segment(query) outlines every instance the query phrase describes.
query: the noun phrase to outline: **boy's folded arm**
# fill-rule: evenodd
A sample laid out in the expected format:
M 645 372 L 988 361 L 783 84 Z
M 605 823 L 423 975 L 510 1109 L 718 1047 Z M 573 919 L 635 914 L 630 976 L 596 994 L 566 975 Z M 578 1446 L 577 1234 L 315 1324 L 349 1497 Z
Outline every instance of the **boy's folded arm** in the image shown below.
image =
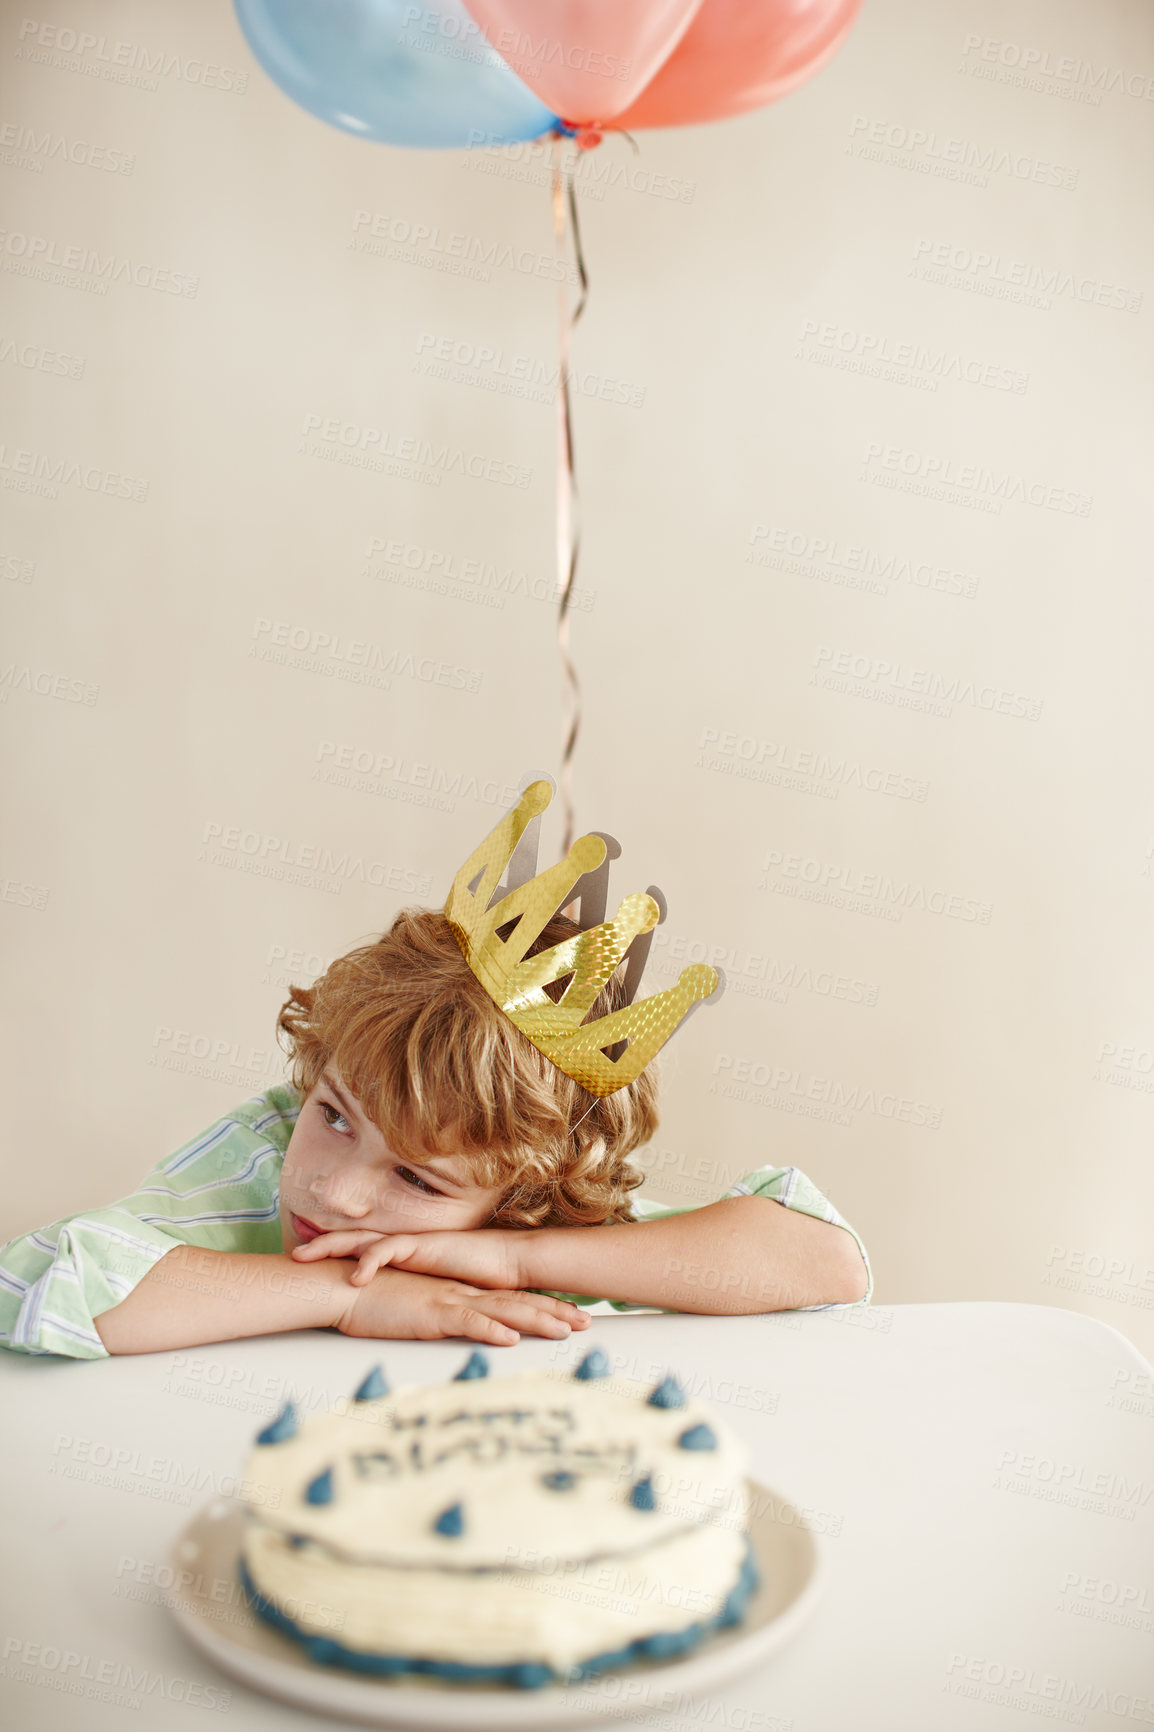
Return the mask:
M 284 1254 L 220 1252 L 182 1244 L 161 1260 L 122 1303 L 95 1321 L 110 1353 L 123 1354 L 157 1351 L 306 1328 L 332 1327 L 359 1338 L 428 1339 L 451 1334 L 503 1346 L 516 1343 L 520 1330 L 557 1339 L 579 1324 L 579 1315 L 563 1302 L 521 1292 L 488 1292 L 450 1281 L 385 1268 L 368 1287 L 353 1288 L 348 1278 L 354 1265 L 343 1258 L 303 1264 Z
M 108 1354 L 131 1354 L 181 1348 L 305 1328 L 335 1327 L 349 1302 L 349 1263 L 338 1261 L 302 1266 L 286 1254 L 217 1251 L 181 1243 L 164 1255 L 121 1302 L 94 1318 L 94 1325 Z
M 521 1232 L 522 1281 L 527 1286 L 551 1292 L 578 1292 L 614 1300 L 704 1314 L 745 1314 L 861 1302 L 869 1293 L 868 1269 L 854 1236 L 842 1225 L 789 1206 L 766 1207 L 773 1197 L 741 1194 L 698 1208 L 635 1222 L 596 1227 L 546 1228 Z

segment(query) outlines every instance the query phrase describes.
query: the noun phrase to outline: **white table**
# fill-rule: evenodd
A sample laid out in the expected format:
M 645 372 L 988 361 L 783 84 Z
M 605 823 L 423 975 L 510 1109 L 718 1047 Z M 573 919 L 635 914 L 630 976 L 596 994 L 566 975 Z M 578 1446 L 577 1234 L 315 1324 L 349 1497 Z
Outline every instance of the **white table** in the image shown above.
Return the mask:
M 823 1538 L 825 1590 L 811 1620 L 780 1653 L 710 1702 L 680 1701 L 643 1724 L 667 1732 L 1016 1732 L 1052 1722 L 1122 1732 L 1154 1721 L 1154 1370 L 1117 1331 L 1070 1311 L 1016 1304 L 957 1303 L 744 1319 L 612 1315 L 561 1347 L 539 1340 L 492 1353 L 496 1371 L 576 1356 L 597 1339 L 622 1374 L 653 1378 L 667 1368 L 723 1408 L 754 1449 L 754 1475 L 801 1505 Z M 246 1690 L 189 1646 L 165 1607 L 163 1565 L 173 1538 L 200 1504 L 231 1493 L 255 1431 L 291 1396 L 303 1411 L 326 1407 L 380 1358 L 395 1383 L 451 1376 L 468 1351 L 461 1343 L 373 1343 L 312 1330 L 170 1353 L 80 1363 L 0 1353 L 3 1447 L 0 1723 L 16 1732 L 213 1727 L 274 1732 L 337 1724 Z

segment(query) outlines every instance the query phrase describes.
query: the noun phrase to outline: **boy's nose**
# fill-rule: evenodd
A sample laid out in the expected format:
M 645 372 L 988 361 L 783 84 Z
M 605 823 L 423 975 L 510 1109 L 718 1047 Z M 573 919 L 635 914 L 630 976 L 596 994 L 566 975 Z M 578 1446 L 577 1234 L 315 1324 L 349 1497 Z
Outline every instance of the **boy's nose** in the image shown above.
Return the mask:
M 373 1199 L 369 1187 L 347 1174 L 330 1176 L 314 1185 L 310 1197 L 319 1211 L 326 1216 L 342 1217 L 350 1225 L 355 1225 L 372 1211 Z

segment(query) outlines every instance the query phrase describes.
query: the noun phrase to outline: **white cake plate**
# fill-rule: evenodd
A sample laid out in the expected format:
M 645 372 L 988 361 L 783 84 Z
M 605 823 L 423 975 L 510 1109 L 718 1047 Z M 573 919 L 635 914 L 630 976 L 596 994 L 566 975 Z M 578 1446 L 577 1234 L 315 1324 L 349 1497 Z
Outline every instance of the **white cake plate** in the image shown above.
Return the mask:
M 313 1662 L 298 1644 L 263 1621 L 248 1606 L 236 1574 L 245 1514 L 240 1504 L 217 1501 L 202 1508 L 181 1533 L 170 1555 L 174 1584 L 165 1601 L 191 1641 L 221 1669 L 254 1688 L 303 1708 L 372 1726 L 418 1728 L 442 1732 L 528 1732 L 529 1728 L 584 1727 L 675 1707 L 687 1695 L 711 1691 L 763 1661 L 792 1636 L 811 1611 L 819 1591 L 819 1555 L 816 1535 L 791 1503 L 764 1486 L 750 1480 L 751 1539 L 761 1580 L 741 1624 L 709 1637 L 682 1657 L 645 1661 L 577 1683 L 525 1690 L 498 1685 L 461 1685 L 427 1677 L 376 1678 Z

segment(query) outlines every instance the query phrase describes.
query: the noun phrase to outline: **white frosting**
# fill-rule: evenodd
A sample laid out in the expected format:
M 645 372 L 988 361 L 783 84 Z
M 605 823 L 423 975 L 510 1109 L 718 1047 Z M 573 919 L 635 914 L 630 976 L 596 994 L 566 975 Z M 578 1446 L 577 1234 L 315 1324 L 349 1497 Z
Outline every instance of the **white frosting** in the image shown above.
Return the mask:
M 490 1665 L 542 1660 L 562 1672 L 583 1660 L 660 1631 L 675 1631 L 716 1617 L 740 1570 L 746 1545 L 741 1531 L 712 1525 L 690 1530 L 642 1554 L 554 1566 L 552 1571 L 450 1574 L 437 1570 L 363 1569 L 306 1549 L 292 1550 L 282 1537 L 258 1526 L 246 1541 L 245 1558 L 256 1585 L 308 1633 L 334 1638 L 358 1651 Z
M 247 1463 L 245 1558 L 256 1586 L 309 1633 L 334 1636 L 353 1649 L 483 1664 L 544 1660 L 560 1669 L 658 1631 L 675 1631 L 716 1616 L 739 1573 L 745 1549 L 745 1448 L 719 1417 L 696 1401 L 671 1409 L 648 1405 L 649 1387 L 614 1378 L 580 1381 L 562 1371 L 398 1389 L 395 1393 L 301 1421 L 297 1435 L 281 1443 L 255 1446 Z M 304 1489 L 326 1470 L 332 1474 L 332 1501 L 309 1504 Z M 717 1439 L 714 1449 L 685 1449 L 680 1435 L 705 1424 Z M 459 1505 L 461 1533 L 438 1532 L 437 1518 Z M 636 1508 L 630 1492 L 648 1479 L 656 1508 Z M 544 1476 L 561 1471 L 574 1475 L 569 1489 L 552 1489 Z M 309 1543 L 292 1547 L 289 1536 L 305 1536 Z

